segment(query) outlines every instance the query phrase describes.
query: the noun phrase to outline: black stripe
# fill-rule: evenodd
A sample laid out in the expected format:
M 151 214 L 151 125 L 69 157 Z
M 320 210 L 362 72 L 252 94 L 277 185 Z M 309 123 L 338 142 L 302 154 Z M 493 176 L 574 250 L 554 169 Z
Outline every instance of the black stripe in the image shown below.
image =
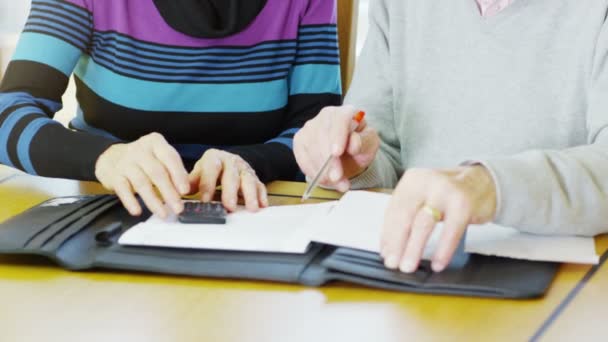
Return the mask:
M 77 95 L 86 121 L 89 125 L 104 130 L 121 139 L 131 141 L 152 132 L 161 133 L 171 144 L 199 144 L 219 146 L 230 145 L 242 145 L 262 143 L 279 135 L 283 130 L 283 123 L 285 119 L 285 108 L 271 111 L 244 113 L 235 112 L 219 113 L 197 113 L 175 112 L 144 111 L 128 108 L 111 102 L 98 95 L 76 76 Z
M 189 59 L 188 62 L 193 61 L 202 61 L 224 63 L 234 63 L 234 61 L 227 61 L 220 59 L 205 59 L 206 56 L 216 56 L 220 57 L 233 56 L 245 56 L 256 53 L 263 52 L 267 52 L 294 51 L 290 53 L 281 55 L 294 55 L 298 48 L 297 46 L 286 48 L 271 48 L 240 54 L 199 53 L 199 55 L 193 54 L 168 54 L 164 52 L 137 47 L 131 44 L 126 44 L 118 41 L 114 44 L 108 41 L 101 41 L 97 38 L 93 38 L 93 49 L 99 49 L 106 50 L 104 47 L 110 48 L 126 54 L 133 55 L 152 60 L 166 61 L 171 62 L 184 62 L 180 59 L 176 59 L 150 56 L 140 53 L 143 51 L 150 52 L 156 54 L 166 54 L 167 57 L 173 56 L 190 57 L 200 57 L 197 59 Z M 128 46 L 133 48 L 135 50 L 128 50 L 121 47 L 123 46 Z M 271 58 L 275 56 L 261 56 L 258 58 Z
M 321 61 L 313 61 L 309 62 L 297 62 L 293 64 L 294 66 L 311 65 L 340 65 L 340 63 L 339 61 L 335 62 Z
M 306 25 L 301 25 L 298 27 L 303 28 L 307 28 L 324 27 L 337 27 L 337 25 L 335 24 L 308 24 Z
M 338 58 L 340 57 L 339 54 L 334 53 L 332 54 L 322 53 L 318 53 L 314 52 L 316 53 L 307 53 L 309 54 L 303 53 L 298 53 L 296 56 L 296 58 L 309 58 L 313 57 L 318 58 Z
M 21 32 L 25 33 L 28 32 L 33 33 L 37 33 L 47 35 L 56 38 L 65 42 L 73 46 L 79 50 L 84 54 L 87 50 L 81 46 L 79 46 L 61 36 L 47 31 L 28 28 L 27 27 Z
M 91 20 L 92 13 L 87 9 L 73 4 L 66 1 L 60 0 L 56 1 L 57 4 L 46 3 L 33 0 L 32 3 L 32 7 L 37 6 L 43 6 L 52 7 L 62 11 L 65 11 L 83 19 L 87 20 Z
M 259 63 L 249 64 L 245 66 L 222 66 L 218 65 L 206 66 L 186 66 L 182 65 L 170 66 L 145 62 L 140 59 L 135 59 L 124 57 L 119 57 L 108 51 L 103 50 L 99 49 L 95 49 L 92 51 L 92 55 L 98 55 L 98 52 L 103 52 L 108 55 L 111 55 L 121 60 L 126 62 L 135 63 L 141 66 L 146 66 L 160 68 L 165 68 L 173 70 L 188 69 L 211 70 L 246 70 L 251 68 L 270 67 L 282 64 L 287 64 L 291 65 L 294 59 L 280 62 L 266 63 Z M 202 62 L 186 62 L 194 64 Z M 213 63 L 211 62 L 205 62 L 208 63 Z
M 234 80 L 230 81 L 222 80 L 207 80 L 203 81 L 195 80 L 169 80 L 165 78 L 143 77 L 139 75 L 135 75 L 125 72 L 118 70 L 113 69 L 112 65 L 108 65 L 93 58 L 98 64 L 110 70 L 115 73 L 123 76 L 140 80 L 164 83 L 174 83 L 178 82 L 184 84 L 230 84 L 259 83 L 268 82 L 285 79 L 288 75 L 279 75 L 281 76 L 263 78 L 247 80 Z
M 48 13 L 36 11 L 32 11 L 32 13 L 28 19 L 39 19 L 48 21 L 53 22 L 64 27 L 72 30 L 79 33 L 85 37 L 89 37 L 90 40 L 91 32 L 91 27 L 82 25 L 78 22 L 74 21 L 67 17 L 59 15 L 52 15 L 54 16 L 44 15 Z M 55 18 L 60 17 L 68 21 L 68 23 Z
M 592 267 L 579 282 L 576 287 L 571 290 L 568 294 L 539 328 L 531 338 L 530 341 L 539 341 L 541 337 L 545 334 L 555 321 L 573 301 L 576 297 L 582 290 L 584 287 L 604 264 L 605 264 L 608 259 L 608 250 L 606 250 L 600 259 L 600 262 Z
M 2 126 L 7 119 L 12 114 L 16 111 L 21 108 L 28 107 L 37 108 L 34 104 L 28 103 L 24 103 L 17 105 L 11 106 L 7 108 L 0 113 L 0 127 L 3 127 Z
M 46 116 L 34 111 L 33 112 L 22 117 L 15 125 L 13 129 L 9 134 L 7 146 L 7 150 L 9 158 L 15 167 L 19 169 L 23 170 L 23 166 L 20 161 L 18 156 L 17 145 L 20 138 L 22 134 L 24 129 L 34 120 L 38 118 L 43 118 L 50 119 Z
M 100 36 L 104 34 L 114 34 L 120 36 L 129 40 L 145 44 L 145 45 L 161 47 L 164 50 L 152 50 L 155 52 L 166 52 L 166 49 L 187 50 L 192 50 L 193 52 L 211 49 L 238 49 L 251 48 L 271 44 L 294 42 L 296 42 L 296 39 L 278 40 L 272 40 L 266 41 L 251 45 L 243 45 L 239 46 L 237 45 L 221 46 L 199 47 L 193 47 L 173 45 L 168 45 L 151 42 L 142 40 L 126 35 L 125 34 L 114 30 L 102 31 L 95 30 L 93 34 L 95 36 Z
M 334 43 L 338 44 L 338 40 L 334 39 L 330 39 L 320 38 L 319 39 L 315 39 L 299 40 L 300 43 Z
M 69 33 L 60 29 L 58 29 L 42 24 L 26 24 L 25 28 L 22 32 L 27 32 L 38 33 L 48 35 L 59 39 L 75 47 L 83 52 L 87 50 L 87 44 L 88 42 L 80 40 Z M 66 35 L 75 39 L 71 41 L 53 32 L 45 30 L 41 28 L 49 28 L 60 32 Z M 75 41 L 81 44 L 76 45 L 78 44 L 73 41 Z
M 48 99 L 60 103 L 62 98 L 63 93 L 67 87 L 69 79 L 65 74 L 45 64 L 31 61 L 11 61 L 0 86 L 0 92 L 25 92 L 30 94 L 35 98 Z M 47 114 L 49 114 L 47 107 Z
M 276 73 L 282 73 L 286 75 L 290 71 L 290 67 L 283 68 L 269 71 L 243 72 L 230 73 L 219 75 L 200 73 L 173 73 L 153 71 L 126 65 L 116 60 L 112 60 L 100 55 L 94 54 L 91 56 L 96 62 L 105 61 L 111 63 L 112 67 L 106 65 L 106 67 L 115 70 L 114 66 L 119 66 L 129 71 L 144 73 L 146 75 L 162 77 L 162 76 L 171 77 L 171 79 L 167 78 L 166 79 L 176 83 L 180 77 L 187 77 L 208 78 L 221 79 L 225 77 L 254 76 L 270 75 Z M 133 76 L 139 79 L 141 76 Z M 233 82 L 227 80 L 225 82 Z
M 298 39 L 299 39 L 310 36 L 326 35 L 329 37 L 326 39 L 333 39 L 337 40 L 337 36 L 335 33 L 322 31 L 313 31 L 309 32 L 300 32 L 298 35 Z

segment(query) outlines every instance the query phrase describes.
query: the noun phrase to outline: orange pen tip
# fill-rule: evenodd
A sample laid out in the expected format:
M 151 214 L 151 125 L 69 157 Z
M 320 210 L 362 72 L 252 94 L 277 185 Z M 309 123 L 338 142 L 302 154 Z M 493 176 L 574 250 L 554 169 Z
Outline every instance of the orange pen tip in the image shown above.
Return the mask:
M 364 111 L 360 111 L 355 115 L 354 119 L 357 123 L 361 123 L 362 122 L 366 114 Z

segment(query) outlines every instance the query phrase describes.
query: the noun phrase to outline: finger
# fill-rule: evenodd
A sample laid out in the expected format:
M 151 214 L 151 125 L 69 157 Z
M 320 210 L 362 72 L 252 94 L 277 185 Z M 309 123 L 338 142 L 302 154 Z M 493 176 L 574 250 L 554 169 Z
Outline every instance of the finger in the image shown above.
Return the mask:
M 448 266 L 463 237 L 468 225 L 470 221 L 470 216 L 468 211 L 460 205 L 454 204 L 451 209 L 446 212 L 444 226 L 437 248 L 433 256 L 432 263 L 432 269 L 436 272 L 441 272 Z
M 241 176 L 240 179 L 241 179 L 240 190 L 243 196 L 247 210 L 254 212 L 259 210 L 260 206 L 258 198 L 258 194 L 257 177 L 249 172 L 247 171 L 240 171 Z
M 400 271 L 407 273 L 411 273 L 417 270 L 421 258 L 424 252 L 427 242 L 437 223 L 433 217 L 430 214 L 423 210 L 419 210 L 414 220 L 406 246 L 400 264 Z
M 399 265 L 401 259 L 408 239 L 410 234 L 411 226 L 417 211 L 420 207 L 420 201 L 405 201 L 399 197 L 393 196 L 385 215 L 384 224 L 382 230 L 381 255 L 383 256 L 386 268 L 396 269 Z
M 171 180 L 169 174 L 161 162 L 152 155 L 143 157 L 139 162 L 139 165 L 146 175 L 160 192 L 162 197 L 175 214 L 179 214 L 183 209 L 183 206 L 180 195 L 174 184 Z
M 223 169 L 221 182 L 222 186 L 222 201 L 225 207 L 230 211 L 235 211 L 237 208 L 238 192 L 240 185 L 240 179 L 239 172 L 237 167 L 235 157 L 226 157 L 222 159 L 223 165 Z
M 351 132 L 351 128 L 353 123 L 353 117 L 359 112 L 353 108 L 355 107 L 347 106 L 343 106 L 337 108 L 335 113 L 331 121 L 331 124 L 329 128 L 329 136 L 331 140 L 331 152 L 333 156 L 338 157 L 344 154 Z
M 142 211 L 141 207 L 139 203 L 134 194 L 130 184 L 126 178 L 122 177 L 121 176 L 114 187 L 114 191 L 118 197 L 121 201 L 123 205 L 132 216 L 137 216 L 141 215 Z
M 200 161 L 195 164 L 195 165 L 191 172 L 189 173 L 188 178 L 190 186 L 190 191 L 189 189 L 188 195 L 192 195 L 200 191 L 200 184 L 202 175 L 201 168 L 202 170 L 201 163 Z
M 347 153 L 352 156 L 354 156 L 360 154 L 363 146 L 362 136 L 361 133 L 355 132 L 350 135 L 348 146 L 347 149 Z
M 190 190 L 188 177 L 188 173 L 178 152 L 163 139 L 163 140 L 156 143 L 153 147 L 153 152 L 155 156 L 163 165 L 168 172 L 171 180 L 175 189 L 177 189 L 181 195 L 187 194 Z
M 262 182 L 258 181 L 257 184 L 258 192 L 257 190 L 259 202 L 262 208 L 265 208 L 269 206 L 268 194 L 267 191 L 266 187 Z
M 403 177 L 392 196 L 385 214 L 385 218 L 382 230 L 381 247 L 381 254 L 384 259 L 386 268 L 396 269 L 398 267 L 408 240 L 412 224 L 418 211 L 422 206 L 424 202 L 424 195 L 417 187 L 421 180 L 406 173 Z
M 210 202 L 214 197 L 219 179 L 223 168 L 223 164 L 219 152 L 207 152 L 199 164 L 200 170 L 199 187 L 201 194 L 201 198 L 203 202 Z
M 162 218 L 166 218 L 167 214 L 166 210 L 163 204 L 157 196 L 150 181 L 143 171 L 138 167 L 134 166 L 129 169 L 127 176 L 130 183 L 135 190 L 141 197 L 149 210 L 153 213 Z
M 314 164 L 311 156 L 306 144 L 302 141 L 301 143 L 294 145 L 294 154 L 296 158 L 298 164 L 300 168 L 305 175 L 309 177 L 315 177 L 315 164 Z

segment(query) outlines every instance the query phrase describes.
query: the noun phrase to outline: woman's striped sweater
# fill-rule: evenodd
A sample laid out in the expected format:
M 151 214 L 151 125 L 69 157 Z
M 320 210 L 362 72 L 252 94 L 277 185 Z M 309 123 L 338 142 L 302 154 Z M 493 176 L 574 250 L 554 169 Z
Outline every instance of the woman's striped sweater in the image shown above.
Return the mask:
M 32 174 L 61 178 L 94 179 L 94 164 L 100 154 L 115 141 L 132 141 L 151 132 L 160 132 L 179 151 L 187 165 L 191 165 L 210 147 L 220 148 L 239 155 L 251 164 L 263 181 L 294 178 L 298 168 L 291 149 L 293 136 L 306 121 L 316 115 L 322 107 L 341 103 L 341 92 L 335 0 L 269 0 L 260 14 L 244 31 L 225 38 L 205 39 L 190 37 L 171 28 L 163 19 L 152 0 L 34 0 L 28 20 L 15 53 L 0 87 L 0 163 L 16 167 Z M 61 107 L 61 99 L 71 75 L 75 76 L 79 112 L 68 130 L 51 119 Z

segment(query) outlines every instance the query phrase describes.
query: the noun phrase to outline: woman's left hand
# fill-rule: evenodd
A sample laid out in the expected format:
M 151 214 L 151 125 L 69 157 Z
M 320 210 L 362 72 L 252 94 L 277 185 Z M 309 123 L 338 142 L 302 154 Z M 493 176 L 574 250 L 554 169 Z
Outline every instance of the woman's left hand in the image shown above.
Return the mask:
M 248 163 L 238 156 L 227 152 L 214 149 L 210 149 L 204 153 L 202 157 L 195 165 L 189 176 L 192 191 L 200 191 L 202 202 L 209 202 L 212 200 L 218 185 L 222 185 L 222 202 L 225 208 L 231 211 L 236 211 L 239 195 L 243 197 L 247 209 L 254 212 L 260 209 L 268 206 L 268 201 L 266 187 L 258 178 L 255 172 Z
M 386 267 L 408 273 L 414 272 L 418 266 L 428 240 L 437 223 L 444 221 L 444 227 L 432 259 L 432 269 L 436 272 L 442 271 L 447 267 L 469 224 L 483 224 L 493 220 L 496 212 L 496 187 L 488 170 L 482 166 L 469 166 L 443 170 L 410 170 L 405 173 L 394 192 L 386 213 L 382 234 L 381 251 Z

